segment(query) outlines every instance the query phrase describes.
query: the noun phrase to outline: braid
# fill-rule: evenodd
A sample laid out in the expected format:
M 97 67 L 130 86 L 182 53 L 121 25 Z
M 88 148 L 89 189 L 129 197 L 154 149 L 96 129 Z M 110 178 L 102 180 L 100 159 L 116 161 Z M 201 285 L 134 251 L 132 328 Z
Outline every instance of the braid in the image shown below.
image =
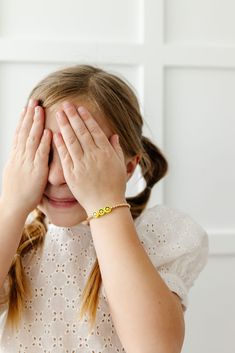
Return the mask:
M 146 180 L 147 186 L 148 187 L 152 188 L 156 183 L 166 175 L 168 169 L 168 165 L 167 161 L 161 151 L 156 145 L 151 142 L 149 138 L 142 136 L 142 144 L 144 149 L 146 153 L 149 158 L 151 164 L 149 169 L 143 171 L 143 176 L 144 176 Z
M 22 234 L 21 240 L 17 250 L 17 252 L 13 259 L 10 269 L 8 273 L 8 285 L 9 293 L 7 294 L 9 302 L 9 306 L 6 325 L 10 328 L 15 328 L 18 324 L 20 320 L 24 305 L 24 301 L 27 297 L 31 295 L 31 291 L 30 284 L 24 270 L 22 263 L 22 257 L 31 250 L 33 249 L 34 253 L 38 247 L 42 245 L 46 231 L 46 226 L 44 222 L 45 215 L 37 209 L 35 211 L 36 215 L 35 219 L 29 224 L 25 224 Z M 33 251 L 31 255 L 34 255 Z
M 158 181 L 164 177 L 168 169 L 168 165 L 167 161 L 162 153 L 158 147 L 149 140 L 150 139 L 142 135 L 141 142 L 142 140 L 143 151 L 142 158 L 140 161 L 140 165 L 143 176 L 146 182 L 146 188 L 136 196 L 127 198 L 127 202 L 131 204 L 131 211 L 133 219 L 137 218 L 146 207 L 147 204 L 150 197 L 152 188 Z

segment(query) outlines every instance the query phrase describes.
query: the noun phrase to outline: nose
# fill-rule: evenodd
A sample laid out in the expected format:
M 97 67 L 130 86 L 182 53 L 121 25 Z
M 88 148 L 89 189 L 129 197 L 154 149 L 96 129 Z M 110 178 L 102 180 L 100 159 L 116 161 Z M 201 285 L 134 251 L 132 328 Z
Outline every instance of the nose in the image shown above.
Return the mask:
M 49 162 L 49 168 L 48 181 L 51 185 L 58 186 L 66 183 L 64 176 L 63 169 L 60 160 L 59 156 L 54 151 L 53 155 L 53 159 Z

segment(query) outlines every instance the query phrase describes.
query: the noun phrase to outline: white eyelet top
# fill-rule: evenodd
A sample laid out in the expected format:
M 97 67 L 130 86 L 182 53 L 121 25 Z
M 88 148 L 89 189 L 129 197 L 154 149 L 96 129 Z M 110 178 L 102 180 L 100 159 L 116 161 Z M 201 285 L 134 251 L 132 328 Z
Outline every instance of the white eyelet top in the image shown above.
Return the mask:
M 23 267 L 32 287 L 32 297 L 26 300 L 20 326 L 13 334 L 6 329 L 5 324 L 8 306 L 3 304 L 0 308 L 0 352 L 13 353 L 101 353 L 108 353 L 125 352 L 114 326 L 110 312 L 103 284 L 99 293 L 99 300 L 95 325 L 89 336 L 89 327 L 86 315 L 80 323 L 78 319 L 78 311 L 82 292 L 96 258 L 96 254 L 89 225 L 80 224 L 67 228 L 49 224 L 44 243 L 41 249 L 31 250 L 22 257 Z M 145 209 L 135 221 L 136 230 L 141 242 L 153 264 L 171 291 L 177 293 L 181 299 L 182 304 L 186 311 L 188 304 L 188 293 L 195 280 L 206 264 L 208 257 L 208 236 L 204 229 L 186 213 L 165 205 L 156 205 L 151 208 Z M 0 291 L 0 296 L 7 290 L 7 279 Z

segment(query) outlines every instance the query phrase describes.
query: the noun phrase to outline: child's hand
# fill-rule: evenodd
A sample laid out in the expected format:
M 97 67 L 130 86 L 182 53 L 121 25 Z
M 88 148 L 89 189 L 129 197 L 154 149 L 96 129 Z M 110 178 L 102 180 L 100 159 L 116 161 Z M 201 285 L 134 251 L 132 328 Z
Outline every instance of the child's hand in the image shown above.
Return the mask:
M 103 207 L 109 204 L 125 202 L 126 174 L 125 158 L 121 147 L 116 140 L 116 136 L 112 136 L 109 141 L 107 137 L 96 121 L 86 109 L 77 109 L 72 103 L 64 102 L 63 109 L 57 113 L 57 120 L 62 133 L 54 134 L 54 140 L 61 162 L 66 182 L 74 196 L 88 213 L 92 212 L 97 207 Z
M 39 106 L 35 109 L 38 103 L 37 101 L 32 101 L 25 110 L 21 113 L 21 117 L 16 130 L 9 158 L 3 172 L 3 178 L 1 199 L 4 205 L 15 211 L 22 212 L 27 214 L 34 210 L 41 200 L 44 190 L 46 186 L 49 172 L 48 161 L 52 137 L 52 133 L 48 130 L 43 135 L 44 129 L 44 112 L 43 108 Z

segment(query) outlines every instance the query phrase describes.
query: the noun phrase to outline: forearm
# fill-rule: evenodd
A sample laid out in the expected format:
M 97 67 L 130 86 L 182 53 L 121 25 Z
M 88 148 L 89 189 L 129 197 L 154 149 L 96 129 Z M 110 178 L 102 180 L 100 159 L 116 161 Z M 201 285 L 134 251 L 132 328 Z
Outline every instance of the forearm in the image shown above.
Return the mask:
M 19 212 L 14 212 L 14 210 L 11 211 L 0 199 L 0 289 L 3 284 L 12 262 L 13 257 L 17 250 L 22 234 L 22 233 L 27 216 Z
M 104 286 L 113 319 L 117 332 L 124 347 L 128 353 L 180 353 L 182 342 L 183 322 L 182 311 L 177 304 L 173 295 L 150 260 L 141 243 L 138 237 L 130 211 L 127 207 L 119 207 L 109 214 L 99 218 L 90 220 L 91 232 L 98 259 Z

